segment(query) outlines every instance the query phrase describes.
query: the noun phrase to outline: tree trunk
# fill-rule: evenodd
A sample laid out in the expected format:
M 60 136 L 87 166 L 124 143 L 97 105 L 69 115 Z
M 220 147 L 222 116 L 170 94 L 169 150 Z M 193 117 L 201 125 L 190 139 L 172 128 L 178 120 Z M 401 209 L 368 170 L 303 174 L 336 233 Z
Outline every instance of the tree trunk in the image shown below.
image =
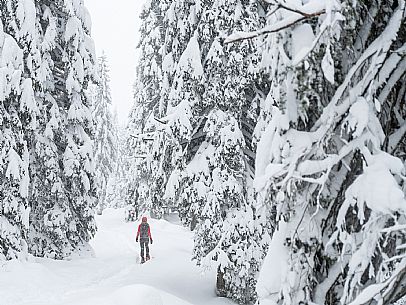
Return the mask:
M 193 231 L 194 231 L 197 225 L 197 218 L 194 214 L 193 216 L 190 223 L 190 230 Z
M 216 291 L 217 296 L 221 297 L 225 297 L 227 296 L 226 291 L 226 287 L 224 277 L 224 272 L 221 271 L 220 268 L 218 268 L 217 273 Z

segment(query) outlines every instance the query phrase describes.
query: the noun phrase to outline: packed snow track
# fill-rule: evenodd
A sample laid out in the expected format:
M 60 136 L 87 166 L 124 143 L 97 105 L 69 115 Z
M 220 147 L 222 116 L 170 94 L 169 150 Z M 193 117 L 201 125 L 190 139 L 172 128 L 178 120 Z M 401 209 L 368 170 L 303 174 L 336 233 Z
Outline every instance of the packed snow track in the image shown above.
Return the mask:
M 154 244 L 150 245 L 152 260 L 144 264 L 139 264 L 139 244 L 135 243 L 136 223 L 124 223 L 123 210 L 110 210 L 105 211 L 103 216 L 97 216 L 98 232 L 91 243 L 95 253 L 92 257 L 74 259 L 66 261 L 60 261 L 32 258 L 27 262 L 7 262 L 0 266 L 0 305 L 191 305 L 216 305 L 233 304 L 231 301 L 216 297 L 214 291 L 215 275 L 213 271 L 202 274 L 200 269 L 191 261 L 192 242 L 192 233 L 177 224 L 162 220 L 150 220 L 151 228 Z

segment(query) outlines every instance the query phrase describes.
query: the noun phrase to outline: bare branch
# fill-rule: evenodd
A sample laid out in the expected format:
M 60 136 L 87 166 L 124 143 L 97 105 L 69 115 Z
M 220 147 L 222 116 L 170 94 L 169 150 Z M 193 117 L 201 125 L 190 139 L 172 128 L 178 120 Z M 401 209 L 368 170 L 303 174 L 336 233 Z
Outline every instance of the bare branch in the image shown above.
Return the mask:
M 295 15 L 290 16 L 287 18 L 283 19 L 276 23 L 260 30 L 255 31 L 247 33 L 245 32 L 236 32 L 232 34 L 225 39 L 225 44 L 232 43 L 245 40 L 254 38 L 272 33 L 278 32 L 284 29 L 291 27 L 296 24 L 306 19 L 307 19 L 319 16 L 325 13 L 325 8 L 320 8 L 317 10 L 307 12 L 304 10 L 300 10 L 296 8 L 292 8 L 281 4 L 279 4 L 279 8 L 285 9 L 295 13 Z M 273 13 L 277 12 L 275 10 Z M 305 6 L 302 7 L 305 8 Z
M 292 7 L 288 6 L 285 4 L 279 3 L 278 7 L 292 12 L 304 16 L 302 17 L 311 18 L 319 15 L 321 14 L 314 15 L 317 13 L 309 13 L 301 10 L 296 7 Z M 325 11 L 324 9 L 322 13 L 326 12 Z
M 154 138 L 147 137 L 143 137 L 143 135 L 130 135 L 130 137 L 137 139 L 139 139 L 147 141 L 154 141 Z
M 167 123 L 159 119 L 154 116 L 154 119 L 161 124 L 166 125 Z

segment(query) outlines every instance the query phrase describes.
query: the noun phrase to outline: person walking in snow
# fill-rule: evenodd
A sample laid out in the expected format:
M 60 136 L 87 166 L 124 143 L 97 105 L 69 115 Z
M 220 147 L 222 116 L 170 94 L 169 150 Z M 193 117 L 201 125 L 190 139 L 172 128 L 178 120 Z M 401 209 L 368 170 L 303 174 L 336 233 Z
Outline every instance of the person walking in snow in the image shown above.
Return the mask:
M 143 216 L 141 224 L 138 227 L 138 229 L 136 237 L 136 242 L 140 241 L 141 251 L 141 263 L 144 263 L 145 261 L 150 259 L 149 252 L 149 241 L 152 245 L 153 242 L 150 230 L 150 226 L 147 221 L 147 217 Z M 145 253 L 146 255 L 144 260 L 144 248 L 145 249 Z

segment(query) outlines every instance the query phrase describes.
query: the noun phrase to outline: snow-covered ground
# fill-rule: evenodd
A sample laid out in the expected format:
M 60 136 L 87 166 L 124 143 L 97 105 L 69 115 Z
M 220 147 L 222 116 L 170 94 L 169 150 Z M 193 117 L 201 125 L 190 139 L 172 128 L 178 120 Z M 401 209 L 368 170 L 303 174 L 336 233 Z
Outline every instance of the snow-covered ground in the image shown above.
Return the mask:
M 28 262 L 7 262 L 0 266 L 0 305 L 187 305 L 191 304 L 202 305 L 221 305 L 233 303 L 225 299 L 215 297 L 214 287 L 215 275 L 212 271 L 202 275 L 200 270 L 191 262 L 192 240 L 192 233 L 177 224 L 162 220 L 149 220 L 154 243 L 151 247 L 152 260 L 142 265 L 139 264 L 139 244 L 135 243 L 136 224 L 123 222 L 123 210 L 106 210 L 103 215 L 97 218 L 99 231 L 91 243 L 96 255 L 91 258 L 80 258 L 67 261 L 56 261 L 48 259 L 32 259 Z

